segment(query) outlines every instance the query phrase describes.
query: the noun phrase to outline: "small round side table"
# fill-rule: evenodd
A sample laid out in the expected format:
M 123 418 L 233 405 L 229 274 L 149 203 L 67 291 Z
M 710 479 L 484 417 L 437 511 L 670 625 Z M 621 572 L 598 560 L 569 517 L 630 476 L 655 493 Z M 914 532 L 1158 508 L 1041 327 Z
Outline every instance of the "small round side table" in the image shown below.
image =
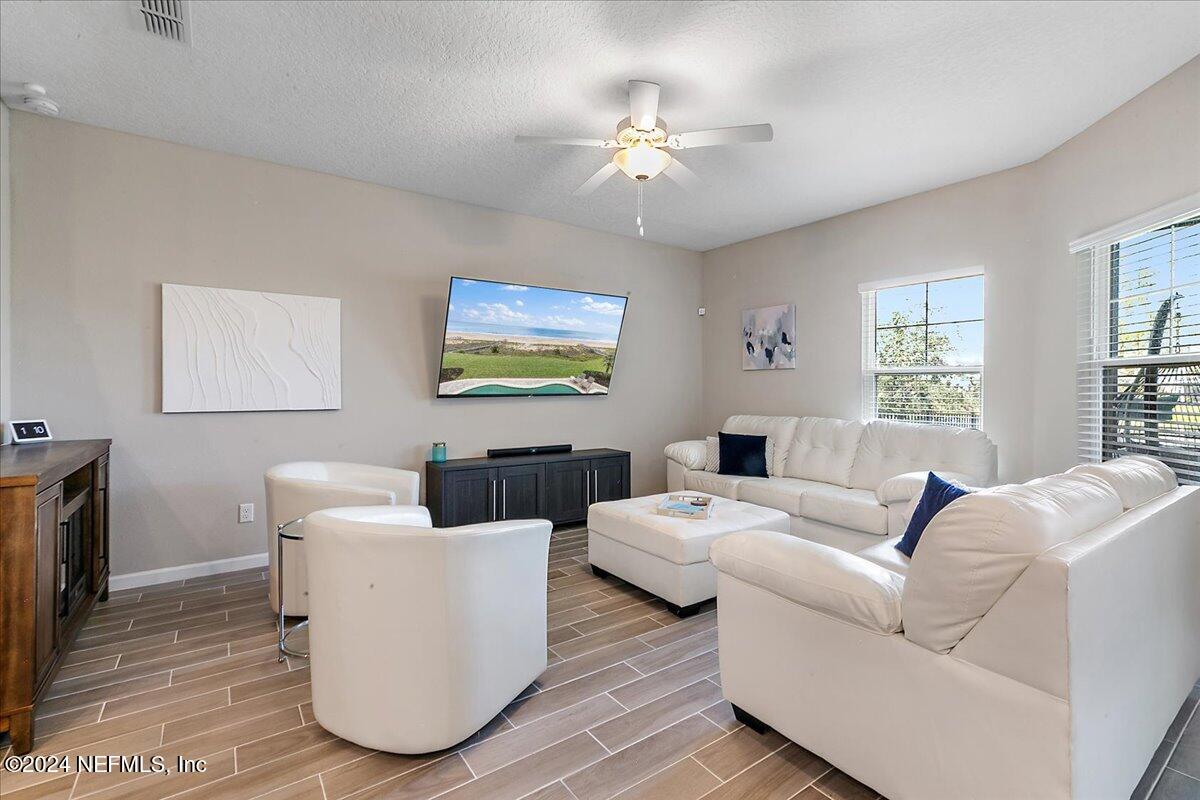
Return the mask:
M 293 649 L 287 643 L 288 637 L 309 624 L 307 619 L 297 624 L 288 631 L 285 626 L 285 615 L 283 585 L 284 569 L 283 570 L 284 540 L 303 541 L 303 535 L 285 532 L 287 528 L 303 521 L 303 517 L 277 525 L 277 584 L 276 588 L 279 604 L 279 633 L 278 646 L 279 654 L 278 661 L 283 662 L 287 656 L 309 659 L 309 652 Z

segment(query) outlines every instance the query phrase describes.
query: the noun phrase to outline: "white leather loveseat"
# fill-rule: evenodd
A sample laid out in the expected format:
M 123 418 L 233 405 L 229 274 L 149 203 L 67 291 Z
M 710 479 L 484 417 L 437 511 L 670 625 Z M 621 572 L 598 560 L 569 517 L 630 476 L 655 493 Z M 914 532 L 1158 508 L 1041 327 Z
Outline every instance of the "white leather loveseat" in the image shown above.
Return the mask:
M 995 445 L 979 430 L 878 420 L 866 423 L 831 418 L 737 415 L 729 417 L 721 428 L 723 432 L 766 436 L 773 441 L 774 455 L 768 478 L 746 478 L 705 471 L 707 449 L 703 441 L 679 442 L 666 446 L 668 491 L 699 491 L 788 512 L 793 534 L 853 553 L 881 542 L 884 537 L 902 535 L 910 517 L 914 498 L 921 494 L 929 470 L 972 487 L 992 486 L 997 480 L 997 457 Z
M 910 560 L 900 556 L 889 569 L 858 556 L 778 532 L 742 532 L 714 542 L 709 555 L 718 570 L 719 647 L 723 692 L 746 724 L 770 726 L 893 800 L 1127 799 L 1200 671 L 1200 487 L 1178 487 L 1171 471 L 1152 458 L 1128 457 L 1017 485 L 982 490 L 957 499 L 932 519 Z

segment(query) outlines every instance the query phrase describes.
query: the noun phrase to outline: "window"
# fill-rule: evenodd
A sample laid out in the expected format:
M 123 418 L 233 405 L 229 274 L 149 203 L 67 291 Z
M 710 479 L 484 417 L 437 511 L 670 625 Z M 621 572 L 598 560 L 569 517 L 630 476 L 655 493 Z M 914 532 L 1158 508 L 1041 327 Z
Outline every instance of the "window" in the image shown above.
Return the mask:
M 1126 454 L 1149 454 L 1173 467 L 1182 483 L 1200 483 L 1200 214 L 1194 210 L 1121 238 L 1112 237 L 1075 249 L 1080 253 L 1080 288 L 1078 394 L 1080 456 L 1087 461 L 1100 461 Z
M 863 317 L 863 417 L 978 428 L 981 424 L 984 353 L 984 276 L 978 268 L 911 279 L 903 283 L 875 284 L 861 286 Z

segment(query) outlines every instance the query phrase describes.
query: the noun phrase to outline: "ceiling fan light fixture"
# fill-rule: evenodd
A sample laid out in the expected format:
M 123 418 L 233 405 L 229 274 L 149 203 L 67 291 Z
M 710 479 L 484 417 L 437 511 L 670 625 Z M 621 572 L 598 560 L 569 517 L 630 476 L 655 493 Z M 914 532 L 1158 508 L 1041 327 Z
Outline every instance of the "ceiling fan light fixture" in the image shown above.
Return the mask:
M 632 179 L 639 181 L 651 180 L 658 175 L 670 165 L 672 158 L 669 154 L 645 141 L 641 141 L 635 145 L 619 150 L 614 154 L 613 163 L 625 174 Z
M 690 191 L 704 186 L 698 177 L 671 155 L 672 150 L 755 142 L 768 142 L 773 140 L 773 127 L 767 123 L 669 134 L 667 125 L 658 115 L 660 85 L 648 81 L 632 80 L 627 83 L 631 114 L 617 123 L 615 139 L 601 139 L 539 136 L 516 136 L 517 141 L 611 149 L 616 150 L 615 155 L 573 192 L 574 197 L 588 196 L 618 172 L 637 182 L 639 201 L 636 222 L 640 236 L 644 235 L 642 207 L 643 183 L 665 173 L 670 182 Z

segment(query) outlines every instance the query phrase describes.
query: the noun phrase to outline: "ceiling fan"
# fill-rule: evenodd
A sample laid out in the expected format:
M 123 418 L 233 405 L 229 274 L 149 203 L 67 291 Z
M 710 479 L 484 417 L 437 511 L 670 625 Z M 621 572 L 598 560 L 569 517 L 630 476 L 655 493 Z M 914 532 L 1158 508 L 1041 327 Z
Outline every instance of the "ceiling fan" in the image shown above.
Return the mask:
M 652 82 L 629 80 L 630 116 L 618 123 L 616 137 L 612 139 L 567 138 L 517 135 L 516 142 L 591 147 L 617 150 L 610 160 L 572 193 L 576 196 L 587 196 L 619 171 L 638 182 L 638 209 L 637 224 L 642 235 L 642 184 L 661 174 L 688 190 L 702 186 L 700 179 L 668 151 L 737 143 L 768 142 L 774 138 L 771 124 L 748 125 L 670 134 L 665 122 L 657 116 L 661 86 Z

